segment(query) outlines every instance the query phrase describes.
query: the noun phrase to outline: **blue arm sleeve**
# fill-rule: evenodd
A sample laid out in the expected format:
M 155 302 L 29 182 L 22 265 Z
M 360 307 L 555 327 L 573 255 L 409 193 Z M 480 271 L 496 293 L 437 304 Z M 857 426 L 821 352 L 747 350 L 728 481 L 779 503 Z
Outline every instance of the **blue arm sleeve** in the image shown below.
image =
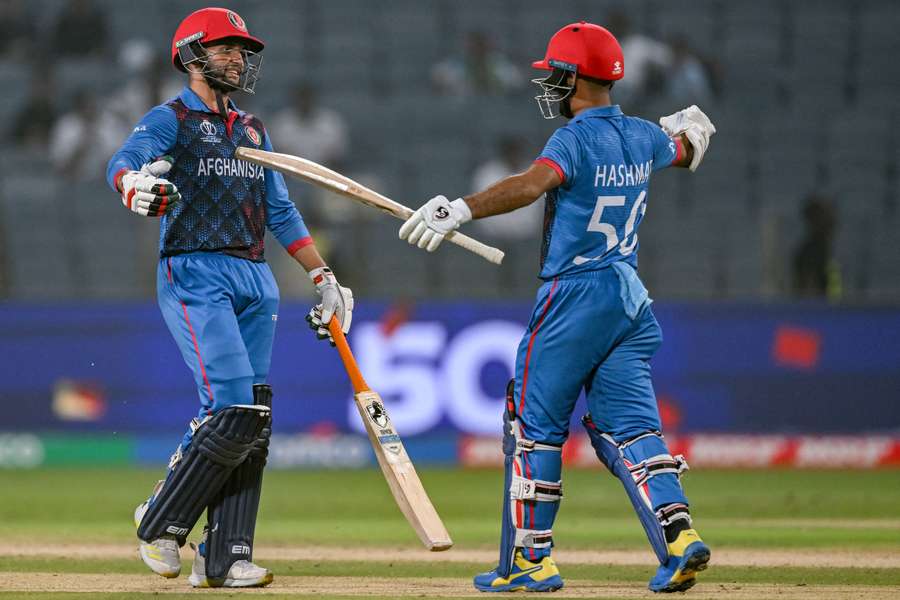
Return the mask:
M 577 168 L 579 164 L 580 148 L 577 136 L 565 127 L 561 127 L 551 136 L 537 160 L 548 160 L 556 165 L 562 171 L 564 187 L 577 177 Z
M 140 121 L 118 151 L 113 155 L 108 164 L 107 171 L 107 182 L 115 191 L 115 175 L 122 170 L 139 170 L 141 166 L 160 156 L 167 154 L 174 147 L 178 129 L 178 120 L 173 110 L 167 106 L 157 106 L 150 110 Z
M 286 250 L 291 254 L 306 245 L 312 243 L 312 239 L 306 226 L 298 210 L 289 197 L 288 191 L 282 174 L 271 169 L 265 169 L 266 196 L 267 210 L 267 227 Z M 269 151 L 274 151 L 269 137 L 266 132 L 263 142 L 262 149 Z
M 657 171 L 671 166 L 677 156 L 677 150 L 675 142 L 658 126 L 653 123 L 647 122 L 651 135 L 653 151 L 653 170 Z

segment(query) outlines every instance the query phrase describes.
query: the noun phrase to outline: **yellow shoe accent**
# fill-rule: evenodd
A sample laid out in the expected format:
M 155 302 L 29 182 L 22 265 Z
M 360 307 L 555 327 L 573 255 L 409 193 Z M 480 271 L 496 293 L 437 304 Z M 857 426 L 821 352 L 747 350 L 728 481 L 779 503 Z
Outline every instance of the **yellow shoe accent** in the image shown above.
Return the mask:
M 146 552 L 147 556 L 153 559 L 158 560 L 162 560 L 162 557 L 156 547 L 151 545 L 147 545 L 148 550 Z
M 509 578 L 502 583 L 511 583 L 522 576 L 529 575 L 533 581 L 542 581 L 554 576 L 559 576 L 559 571 L 552 556 L 547 556 L 537 563 L 527 560 L 524 556 L 521 551 L 517 551 L 515 556 L 514 563 L 518 571 L 511 573 Z M 498 577 L 498 581 L 504 579 Z
M 482 591 L 554 591 L 564 586 L 558 569 L 553 558 L 549 556 L 544 557 L 538 562 L 532 562 L 526 559 L 521 551 L 517 551 L 514 557 L 513 569 L 507 578 L 496 574 L 496 570 L 476 576 L 474 582 L 476 588 Z
M 683 556 L 686 549 L 689 545 L 695 542 L 702 541 L 698 533 L 693 529 L 688 529 L 680 532 L 679 535 L 674 542 L 668 544 L 669 556 Z
M 703 543 L 698 533 L 693 528 L 681 532 L 674 542 L 668 544 L 669 556 L 678 559 L 678 567 L 673 572 L 668 584 L 671 591 L 685 591 L 694 585 L 697 573 L 707 568 L 710 556 L 709 548 Z M 690 545 L 700 543 L 692 549 L 692 556 L 684 559 Z

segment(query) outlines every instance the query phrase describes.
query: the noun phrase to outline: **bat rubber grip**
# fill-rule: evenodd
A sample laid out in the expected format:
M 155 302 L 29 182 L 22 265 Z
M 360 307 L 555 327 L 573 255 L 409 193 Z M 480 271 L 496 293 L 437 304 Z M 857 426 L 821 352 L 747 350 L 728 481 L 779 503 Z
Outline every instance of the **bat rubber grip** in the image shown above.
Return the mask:
M 355 394 L 371 390 L 363 377 L 336 316 L 333 316 L 329 323 L 328 327 L 352 385 Z
M 505 254 L 502 250 L 487 245 L 464 234 L 457 232 L 452 232 L 447 235 L 445 239 L 471 252 L 484 258 L 490 262 L 498 265 L 502 263 Z

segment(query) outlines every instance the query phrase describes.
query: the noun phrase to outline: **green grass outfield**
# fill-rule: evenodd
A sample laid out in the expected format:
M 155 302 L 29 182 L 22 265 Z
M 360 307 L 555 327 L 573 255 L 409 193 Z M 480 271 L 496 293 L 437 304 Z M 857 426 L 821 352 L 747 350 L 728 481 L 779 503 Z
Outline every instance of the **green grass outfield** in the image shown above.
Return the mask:
M 900 471 L 691 471 L 683 479 L 698 529 L 713 550 L 713 564 L 690 593 L 692 597 L 836 597 L 900 597 Z M 469 580 L 474 573 L 491 567 L 499 529 L 501 474 L 491 470 L 422 469 L 421 477 L 457 545 L 444 558 L 418 550 L 421 546 L 395 506 L 379 471 L 274 471 L 267 473 L 257 534 L 257 549 L 266 548 L 266 564 L 276 572 L 276 585 L 267 591 L 284 598 L 392 597 L 421 595 L 445 598 L 470 596 Z M 168 581 L 151 575 L 129 551 L 134 542 L 131 513 L 163 471 L 128 469 L 46 469 L 31 471 L 0 471 L 0 598 L 129 598 L 188 591 L 186 580 Z M 554 534 L 567 587 L 553 597 L 645 597 L 644 588 L 655 563 L 619 483 L 603 471 L 568 470 L 564 475 L 564 497 Z M 315 548 L 365 548 L 362 555 L 317 560 Z M 625 551 L 638 560 L 594 559 L 589 551 Z M 69 557 L 54 556 L 54 546 L 72 546 Z M 84 595 L 45 591 L 83 589 Z M 572 551 L 573 560 L 564 560 L 564 551 Z M 753 558 L 742 565 L 742 552 Z

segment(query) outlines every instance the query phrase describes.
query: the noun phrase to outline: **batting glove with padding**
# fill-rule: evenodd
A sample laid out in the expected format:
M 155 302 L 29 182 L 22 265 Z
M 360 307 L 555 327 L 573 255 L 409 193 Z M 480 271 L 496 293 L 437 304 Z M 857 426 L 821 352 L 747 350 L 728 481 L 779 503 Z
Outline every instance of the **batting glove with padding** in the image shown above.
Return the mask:
M 352 321 L 352 312 L 354 305 L 352 290 L 339 284 L 330 268 L 326 267 L 320 267 L 309 272 L 309 275 L 316 287 L 316 291 L 322 301 L 312 308 L 306 318 L 309 325 L 316 333 L 318 339 L 328 339 L 334 346 L 334 342 L 327 326 L 334 315 L 337 317 L 345 334 L 349 332 Z
M 440 245 L 446 235 L 472 219 L 471 211 L 463 199 L 459 198 L 451 202 L 444 195 L 439 195 L 430 200 L 411 215 L 401 227 L 399 231 L 399 239 L 406 239 L 409 243 L 432 252 Z
M 162 177 L 171 170 L 173 158 L 164 156 L 142 166 L 140 171 L 125 171 L 118 177 L 117 186 L 121 193 L 123 204 L 132 211 L 143 216 L 154 217 L 160 217 L 173 207 L 181 198 L 176 186 Z
M 692 172 L 697 169 L 708 147 L 710 138 L 717 130 L 706 114 L 695 105 L 692 105 L 669 116 L 660 117 L 659 121 L 661 128 L 671 137 L 675 137 L 683 133 L 687 137 L 693 148 L 693 158 L 689 167 Z

